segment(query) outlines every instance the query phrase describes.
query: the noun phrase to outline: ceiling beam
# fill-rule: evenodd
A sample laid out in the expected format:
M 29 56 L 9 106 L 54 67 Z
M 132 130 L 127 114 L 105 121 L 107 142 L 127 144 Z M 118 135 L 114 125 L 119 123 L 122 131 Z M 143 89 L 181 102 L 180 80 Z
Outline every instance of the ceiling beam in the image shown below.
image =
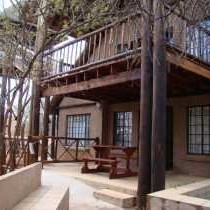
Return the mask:
M 171 53 L 168 49 L 167 54 L 167 61 L 173 64 L 182 68 L 187 71 L 194 73 L 210 80 L 210 67 L 205 66 L 192 61 L 188 58 L 172 52 Z
M 130 81 L 140 80 L 140 69 L 138 70 L 133 71 L 129 71 L 118 73 L 113 75 L 105 76 L 101 78 L 92 79 L 90 80 L 72 84 L 67 85 L 58 87 L 50 87 L 43 89 L 42 94 L 42 96 L 53 96 L 57 95 L 74 93 L 82 91 L 84 91 L 92 89 L 105 87 L 118 84 L 124 83 Z

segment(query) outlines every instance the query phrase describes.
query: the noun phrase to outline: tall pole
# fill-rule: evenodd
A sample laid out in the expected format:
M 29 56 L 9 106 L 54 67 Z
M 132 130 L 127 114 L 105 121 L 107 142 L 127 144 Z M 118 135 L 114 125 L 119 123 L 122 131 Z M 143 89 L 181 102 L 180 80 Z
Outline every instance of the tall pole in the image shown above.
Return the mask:
M 140 133 L 139 156 L 139 165 L 138 188 L 138 209 L 146 209 L 146 195 L 151 192 L 151 140 L 152 118 L 152 74 L 153 70 L 152 57 L 152 25 L 151 21 L 152 13 L 152 0 L 143 0 L 143 6 L 146 12 L 143 12 L 142 17 L 142 30 L 141 53 L 141 80 L 140 103 Z
M 41 93 L 40 84 L 42 65 L 42 59 L 41 55 L 39 55 L 32 71 L 32 96 L 31 105 L 30 126 L 31 126 L 30 130 L 30 134 L 33 136 L 38 136 L 39 134 L 40 113 Z M 39 12 L 40 14 L 38 18 L 37 25 L 37 30 L 35 44 L 35 53 L 39 52 L 40 48 L 43 46 L 45 37 L 46 28 L 44 18 L 43 16 L 46 11 L 46 0 L 42 0 L 39 8 Z M 36 145 L 35 148 L 35 158 L 37 161 L 38 157 L 38 145 Z
M 162 1 L 154 0 L 154 37 L 153 60 L 153 98 L 152 133 L 152 191 L 157 191 L 165 189 L 165 162 L 166 156 L 165 152 L 166 148 L 165 143 L 166 145 L 166 101 L 167 97 L 166 92 L 166 57 L 164 35 L 164 22 L 163 9 L 163 5 Z

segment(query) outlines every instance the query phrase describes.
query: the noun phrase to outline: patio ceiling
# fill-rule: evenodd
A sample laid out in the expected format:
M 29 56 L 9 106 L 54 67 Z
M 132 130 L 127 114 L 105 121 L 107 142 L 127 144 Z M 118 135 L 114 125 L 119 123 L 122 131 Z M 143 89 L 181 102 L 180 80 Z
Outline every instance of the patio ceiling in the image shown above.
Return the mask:
M 111 103 L 116 103 L 132 101 L 139 101 L 140 97 L 140 79 L 124 82 L 117 84 L 107 85 L 96 88 L 84 89 L 80 91 L 70 93 L 65 96 L 97 101 L 107 100 Z M 190 72 L 188 72 L 180 68 L 173 65 L 170 65 L 168 69 L 167 80 L 167 93 L 168 97 L 174 97 L 185 96 L 205 94 L 210 92 L 210 82 L 209 80 Z M 94 80 L 89 82 L 93 84 Z

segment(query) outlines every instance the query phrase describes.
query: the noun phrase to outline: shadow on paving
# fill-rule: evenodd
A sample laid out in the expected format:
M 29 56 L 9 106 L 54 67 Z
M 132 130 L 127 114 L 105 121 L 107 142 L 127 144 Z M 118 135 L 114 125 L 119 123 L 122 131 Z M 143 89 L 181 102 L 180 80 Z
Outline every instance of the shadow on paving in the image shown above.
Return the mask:
M 69 186 L 70 192 L 70 198 L 69 202 L 70 206 L 70 210 L 97 210 L 95 209 L 102 210 L 121 210 L 123 209 L 94 198 L 93 195 L 94 188 L 88 185 L 83 182 L 70 177 L 62 174 L 59 174 L 59 172 L 54 172 L 46 170 L 43 170 L 42 179 L 43 186 L 44 185 L 55 185 L 53 186 L 65 185 Z M 129 209 L 132 210 L 134 209 Z

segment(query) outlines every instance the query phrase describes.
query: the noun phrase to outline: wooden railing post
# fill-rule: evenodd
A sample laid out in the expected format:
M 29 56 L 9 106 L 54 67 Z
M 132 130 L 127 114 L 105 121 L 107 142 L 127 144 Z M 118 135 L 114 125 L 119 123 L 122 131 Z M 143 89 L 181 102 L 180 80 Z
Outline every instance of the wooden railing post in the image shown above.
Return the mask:
M 51 132 L 52 136 L 51 149 L 51 154 L 53 161 L 55 158 L 55 139 L 56 125 L 56 113 L 57 112 L 53 111 L 52 116 L 52 127 L 51 125 L 52 134 Z
M 62 58 L 59 60 L 58 71 L 58 73 L 62 73 L 63 71 L 63 62 L 64 62 Z
M 96 145 L 98 145 L 100 142 L 100 138 L 98 137 L 95 138 Z
M 55 138 L 56 137 L 52 136 L 51 141 L 51 156 L 54 161 L 55 158 Z
M 41 151 L 42 161 L 47 160 L 48 152 L 48 137 L 44 136 L 43 135 L 40 139 L 42 144 L 41 145 Z
M 46 141 L 45 136 L 43 136 L 41 137 L 40 138 L 41 143 L 40 141 L 41 149 L 41 162 L 43 166 L 43 162 L 45 159 L 45 139 Z
M 38 138 L 37 137 L 36 135 L 36 139 L 35 137 L 33 144 L 34 142 L 35 152 L 35 162 L 38 162 L 39 158 L 39 154 L 40 142 Z
M 76 146 L 75 157 L 76 159 L 74 160 L 78 161 L 78 157 L 79 147 L 79 141 L 81 140 L 77 139 L 76 140 Z
M 11 161 L 12 169 L 15 170 L 16 166 L 16 145 L 17 147 L 16 143 L 17 139 L 15 138 L 13 141 L 13 142 L 12 146 L 13 144 L 12 149 L 12 157 Z
M 29 164 L 31 164 L 38 161 L 39 151 L 39 142 L 37 136 L 29 136 Z
M 99 145 L 100 141 L 99 137 L 96 137 L 95 140 L 96 145 Z M 98 149 L 95 154 L 95 157 L 98 158 L 99 158 L 100 154 L 99 156 Z
M 58 137 L 54 137 L 55 143 L 54 157 L 54 160 L 57 161 L 57 157 L 58 143 Z
M 27 164 L 27 156 L 28 144 L 27 146 L 28 142 L 27 140 L 26 144 L 25 146 L 25 142 L 24 138 L 22 138 L 22 142 L 21 142 L 23 149 L 23 158 L 24 168 Z
M 32 142 L 32 137 L 30 136 L 28 136 L 27 149 L 27 165 L 29 165 L 33 162 L 32 159 L 33 159 L 30 149 Z

